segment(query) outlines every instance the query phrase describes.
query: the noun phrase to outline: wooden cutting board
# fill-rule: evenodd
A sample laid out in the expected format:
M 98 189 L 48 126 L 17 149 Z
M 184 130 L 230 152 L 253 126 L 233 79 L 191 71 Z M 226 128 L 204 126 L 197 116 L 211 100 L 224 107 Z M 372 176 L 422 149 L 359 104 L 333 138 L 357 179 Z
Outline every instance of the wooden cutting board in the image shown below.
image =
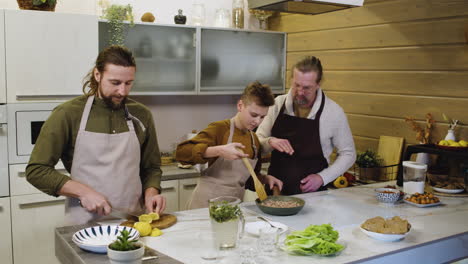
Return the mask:
M 159 220 L 152 221 L 151 225 L 153 229 L 154 228 L 164 229 L 169 227 L 173 225 L 177 222 L 177 217 L 171 214 L 161 214 Z M 130 219 L 120 224 L 121 226 L 125 226 L 132 227 L 139 220 L 135 218 L 134 219 Z
M 384 162 L 384 166 L 389 166 L 399 164 L 401 157 L 404 142 L 404 138 L 400 137 L 384 136 L 380 136 L 377 154 L 382 158 Z M 397 168 L 390 175 L 386 175 L 387 179 L 385 180 L 392 180 L 396 179 L 397 173 Z

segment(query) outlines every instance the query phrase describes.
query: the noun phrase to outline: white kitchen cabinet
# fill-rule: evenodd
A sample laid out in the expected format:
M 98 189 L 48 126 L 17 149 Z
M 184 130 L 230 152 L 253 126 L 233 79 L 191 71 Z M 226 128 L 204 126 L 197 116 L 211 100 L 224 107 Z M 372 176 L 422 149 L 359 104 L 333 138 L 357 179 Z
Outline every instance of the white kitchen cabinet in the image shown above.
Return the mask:
M 89 72 L 98 53 L 98 21 L 96 16 L 21 10 L 5 10 L 5 33 L 6 67 L 7 103 L 46 100 L 62 100 L 82 94 L 82 79 Z
M 179 211 L 179 201 L 178 203 L 179 195 L 179 180 L 169 180 L 167 181 L 161 181 L 161 184 L 162 194 L 166 199 L 166 207 L 165 212 L 169 212 L 167 213 Z
M 55 256 L 54 237 L 54 232 L 56 227 L 65 225 L 64 217 L 65 203 L 65 197 L 56 198 L 45 194 L 33 194 L 29 195 L 15 196 L 11 197 L 11 213 L 13 240 L 13 255 L 15 264 L 45 263 L 50 264 L 59 263 Z
M 185 210 L 187 210 L 187 204 L 197 184 L 198 178 L 190 178 L 186 179 L 183 179 L 179 180 L 179 209 L 180 211 Z
M 10 204 L 10 198 L 6 197 L 4 198 L 0 198 L 0 235 L 1 239 L 0 248 L 1 264 L 9 264 L 13 263 L 12 254 L 11 227 Z
M 5 70 L 5 37 L 4 24 L 5 26 L 4 19 L 4 10 L 0 10 L 0 104 L 3 104 L 7 102 L 6 97 L 6 89 Z
M 29 183 L 26 179 L 26 172 L 25 172 L 27 164 L 15 164 L 9 166 L 10 191 L 12 197 L 13 196 L 29 194 L 42 193 L 42 192 Z M 69 174 L 65 169 L 63 164 L 60 160 L 55 167 L 56 170 L 64 174 L 69 175 Z

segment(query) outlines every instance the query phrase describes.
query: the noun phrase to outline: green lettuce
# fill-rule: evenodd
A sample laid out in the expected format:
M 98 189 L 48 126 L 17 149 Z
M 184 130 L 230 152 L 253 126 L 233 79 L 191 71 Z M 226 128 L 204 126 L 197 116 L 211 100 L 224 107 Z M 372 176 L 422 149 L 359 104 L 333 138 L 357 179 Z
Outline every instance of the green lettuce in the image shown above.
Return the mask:
M 333 254 L 342 250 L 345 246 L 335 243 L 339 237 L 339 233 L 329 224 L 323 224 L 321 225 L 310 225 L 305 229 L 301 231 L 295 231 L 286 237 L 285 242 L 284 242 L 286 251 L 294 252 L 298 254 L 309 255 L 313 254 L 328 255 Z

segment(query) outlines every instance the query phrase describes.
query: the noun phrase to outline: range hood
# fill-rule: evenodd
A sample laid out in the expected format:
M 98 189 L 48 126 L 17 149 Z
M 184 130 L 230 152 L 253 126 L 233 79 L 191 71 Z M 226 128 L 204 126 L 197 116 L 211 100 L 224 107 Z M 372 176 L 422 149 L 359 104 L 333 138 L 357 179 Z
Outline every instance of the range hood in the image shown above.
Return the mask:
M 276 11 L 285 12 L 295 13 L 316 14 L 340 10 L 348 8 L 362 6 L 364 1 L 365 0 L 297 0 L 248 0 L 249 5 L 249 9 L 255 9 Z

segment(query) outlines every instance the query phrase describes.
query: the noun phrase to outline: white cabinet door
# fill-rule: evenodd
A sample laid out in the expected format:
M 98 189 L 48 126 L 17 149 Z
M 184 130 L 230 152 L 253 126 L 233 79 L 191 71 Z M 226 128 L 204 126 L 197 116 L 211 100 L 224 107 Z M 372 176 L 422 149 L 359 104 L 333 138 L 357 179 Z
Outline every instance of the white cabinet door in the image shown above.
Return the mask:
M 165 212 L 169 212 L 167 213 L 179 211 L 178 192 L 178 180 L 170 180 L 168 181 L 161 181 L 162 194 L 166 199 L 166 207 Z
M 4 10 L 0 10 L 0 104 L 2 104 L 6 103 L 6 89 L 5 70 L 5 45 L 4 16 Z
M 7 103 L 43 100 L 60 100 L 82 94 L 81 84 L 83 78 L 91 68 L 98 53 L 98 25 L 97 16 L 20 10 L 5 10 L 6 65 L 7 87 Z
M 54 236 L 55 228 L 65 225 L 64 219 L 65 201 L 64 197 L 57 198 L 43 194 L 34 194 L 12 197 L 11 198 L 12 229 L 13 235 L 13 253 L 15 264 L 45 263 L 50 264 L 60 263 L 55 256 Z
M 6 197 L 7 198 L 0 198 L 0 238 L 1 236 L 0 248 L 1 264 L 12 264 L 12 253 L 11 230 L 10 207 L 10 198 Z
M 32 185 L 26 180 L 26 172 L 25 172 L 27 164 L 15 164 L 9 166 L 10 174 L 9 172 L 10 186 L 10 190 L 11 196 L 23 195 L 28 194 L 43 193 Z M 61 173 L 68 175 L 70 174 L 65 170 L 63 163 L 60 160 L 54 168 Z
M 183 179 L 179 180 L 179 209 L 180 211 L 185 210 L 187 210 L 187 204 L 197 184 L 198 178 L 191 178 L 187 179 Z

